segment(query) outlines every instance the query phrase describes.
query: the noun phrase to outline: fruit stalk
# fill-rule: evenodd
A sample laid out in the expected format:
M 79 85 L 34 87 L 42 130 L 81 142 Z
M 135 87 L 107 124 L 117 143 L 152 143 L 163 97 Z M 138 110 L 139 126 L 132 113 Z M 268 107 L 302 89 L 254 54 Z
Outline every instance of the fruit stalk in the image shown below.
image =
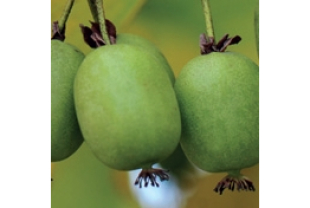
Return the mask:
M 62 33 L 65 26 L 68 18 L 69 16 L 74 3 L 74 0 L 68 0 L 66 6 L 64 10 L 64 12 L 62 16 L 58 22 L 59 31 Z
M 88 4 L 92 15 L 95 22 L 99 22 L 98 17 L 96 5 L 95 0 L 88 0 Z
M 204 14 L 205 18 L 206 28 L 206 37 L 209 42 L 212 38 L 214 41 L 214 36 L 213 25 L 212 20 L 210 7 L 209 2 L 209 0 L 201 0 Z
M 100 27 L 100 31 L 103 39 L 106 45 L 111 45 L 110 38 L 109 40 L 109 35 L 106 28 L 105 15 L 103 5 L 103 0 L 95 0 L 96 10 L 97 8 L 97 14 L 98 22 Z

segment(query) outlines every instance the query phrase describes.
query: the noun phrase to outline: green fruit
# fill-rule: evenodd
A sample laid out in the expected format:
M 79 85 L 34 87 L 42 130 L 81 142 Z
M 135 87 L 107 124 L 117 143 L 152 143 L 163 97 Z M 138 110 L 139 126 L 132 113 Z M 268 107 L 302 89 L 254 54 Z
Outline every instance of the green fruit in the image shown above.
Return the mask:
M 175 80 L 175 77 L 173 71 L 170 66 L 167 60 L 161 52 L 153 43 L 148 40 L 138 36 L 132 34 L 128 34 L 124 33 L 126 34 L 118 34 L 116 40 L 117 44 L 127 44 L 136 46 L 144 48 L 147 51 L 155 56 L 161 63 L 166 65 L 167 66 L 163 67 L 166 71 L 169 77 L 172 84 L 174 84 Z
M 187 63 L 181 71 L 175 83 L 175 90 L 180 107 L 182 122 L 182 132 L 181 145 L 185 153 L 189 160 L 202 169 L 211 172 L 229 172 L 230 176 L 235 176 L 239 177 L 239 171 L 244 168 L 250 167 L 258 163 L 259 159 L 259 73 L 258 66 L 245 56 L 231 52 L 220 53 L 216 51 L 207 55 L 200 56 Z
M 112 168 L 120 170 L 131 170 L 141 168 L 146 169 L 150 169 L 152 165 L 168 157 L 174 150 L 177 146 L 180 138 L 181 130 L 181 123 L 178 105 L 173 88 L 165 70 L 163 68 L 167 66 L 160 62 L 150 54 L 140 47 L 123 44 L 116 44 L 99 47 L 88 55 L 84 60 L 80 67 L 75 80 L 74 87 L 74 95 L 77 114 L 79 122 L 84 138 L 94 153 L 103 163 Z
M 194 169 L 190 162 L 189 162 L 182 149 L 180 144 L 179 144 L 172 154 L 166 159 L 159 163 L 161 167 L 165 168 L 163 169 L 168 169 L 170 173 L 174 175 L 180 182 L 189 174 L 194 172 Z
M 84 54 L 74 47 L 59 40 L 52 40 L 51 43 L 51 161 L 54 162 L 64 160 L 70 156 L 79 148 L 83 141 L 83 139 L 79 128 L 75 111 L 73 96 L 73 85 L 75 76 L 79 66 L 84 58 Z
M 173 71 L 164 55 L 161 52 L 153 43 L 141 37 L 131 34 L 122 33 L 117 35 L 117 44 L 126 44 L 133 45 L 144 48 L 145 49 L 152 54 L 162 63 L 166 65 L 165 69 L 169 77 L 172 84 L 173 86 L 175 82 L 175 77 Z M 181 177 L 185 172 L 190 171 L 191 171 L 192 167 L 184 154 L 180 144 L 179 144 L 172 154 L 167 158 L 161 162 L 160 161 L 160 165 L 165 169 L 168 169 L 170 173 L 174 174 L 175 176 L 179 176 Z
M 172 154 L 165 160 L 160 163 L 161 166 L 166 169 L 169 169 L 169 171 L 174 170 L 176 170 L 181 169 L 187 165 L 186 162 L 186 157 L 183 152 L 181 147 L 180 144 L 179 144 Z
M 122 33 L 117 35 L 117 41 L 116 39 L 117 44 L 126 44 L 133 45 L 144 48 L 145 49 L 152 54 L 162 63 L 166 65 L 165 69 L 169 77 L 172 84 L 173 86 L 175 82 L 175 77 L 173 71 L 170 66 L 166 58 L 154 44 L 146 39 L 143 38 L 132 34 L 127 34 Z M 171 173 L 178 178 L 182 179 L 183 175 L 193 170 L 191 165 L 185 155 L 180 145 L 181 144 L 179 144 L 172 154 L 167 158 L 161 162 L 160 163 L 161 167 L 165 168 L 163 169 L 168 169 L 170 173 Z

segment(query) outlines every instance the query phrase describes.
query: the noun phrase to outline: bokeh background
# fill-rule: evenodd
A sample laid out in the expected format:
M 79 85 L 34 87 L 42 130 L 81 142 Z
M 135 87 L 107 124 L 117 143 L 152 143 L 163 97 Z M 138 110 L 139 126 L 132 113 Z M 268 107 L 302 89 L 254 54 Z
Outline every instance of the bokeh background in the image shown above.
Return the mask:
M 211 174 L 197 169 L 188 163 L 182 153 L 176 154 L 178 167 L 172 167 L 171 181 L 161 183 L 160 188 L 149 187 L 140 189 L 133 184 L 139 171 L 122 172 L 111 169 L 102 164 L 91 152 L 88 146 L 84 143 L 76 153 L 64 161 L 51 164 L 52 176 L 54 180 L 51 184 L 51 196 L 52 208 L 123 208 L 210 208 L 214 207 L 245 208 L 259 208 L 259 165 L 243 170 L 243 174 L 248 176 L 254 183 L 256 191 L 252 192 L 224 191 L 222 196 L 212 191 L 218 181 L 224 177 L 226 173 Z M 205 24 L 200 0 L 191 1 L 187 0 L 173 0 L 169 1 L 161 0 L 104 0 L 106 17 L 116 25 L 118 33 L 132 33 L 143 37 L 153 42 L 165 55 L 177 77 L 183 66 L 191 59 L 200 55 L 199 42 L 199 35 L 205 32 Z M 258 64 L 258 55 L 255 41 L 254 18 L 254 10 L 258 5 L 258 0 L 210 0 L 211 9 L 216 41 L 227 33 L 231 36 L 238 35 L 242 36 L 242 41 L 237 45 L 230 46 L 228 50 L 244 54 Z M 92 17 L 86 0 L 76 0 L 66 26 L 66 42 L 76 46 L 86 54 L 93 50 L 84 43 L 79 24 L 90 25 L 89 21 Z M 60 18 L 66 3 L 64 0 L 51 0 L 51 22 Z

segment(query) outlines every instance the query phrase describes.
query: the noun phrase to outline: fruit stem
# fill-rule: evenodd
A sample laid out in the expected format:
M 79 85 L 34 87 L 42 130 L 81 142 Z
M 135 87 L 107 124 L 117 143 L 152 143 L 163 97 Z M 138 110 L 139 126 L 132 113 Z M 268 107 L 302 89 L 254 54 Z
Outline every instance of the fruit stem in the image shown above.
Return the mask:
M 68 18 L 69 16 L 74 3 L 74 0 L 68 0 L 62 16 L 58 22 L 59 31 L 62 33 L 65 26 Z
M 212 20 L 210 7 L 209 2 L 209 0 L 201 0 L 204 13 L 206 26 L 206 37 L 209 42 L 211 38 L 212 39 L 214 40 L 214 36 L 213 25 Z
M 99 22 L 98 17 L 96 5 L 95 0 L 88 0 L 89 7 L 93 18 L 95 22 Z
M 98 22 L 100 27 L 100 31 L 103 39 L 106 45 L 111 45 L 111 44 L 108 33 L 106 29 L 105 15 L 103 5 L 103 0 L 95 0 L 95 5 L 97 10 L 97 14 Z

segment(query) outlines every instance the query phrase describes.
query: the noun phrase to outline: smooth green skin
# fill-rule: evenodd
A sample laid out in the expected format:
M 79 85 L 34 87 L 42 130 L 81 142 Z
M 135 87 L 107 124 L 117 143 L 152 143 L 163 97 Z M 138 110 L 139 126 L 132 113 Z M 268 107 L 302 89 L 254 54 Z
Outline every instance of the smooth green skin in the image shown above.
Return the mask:
M 175 77 L 173 71 L 170 66 L 167 60 L 161 52 L 153 43 L 148 40 L 138 36 L 130 34 L 123 33 L 117 35 L 117 41 L 116 39 L 117 44 L 128 44 L 138 46 L 143 48 L 154 55 L 160 62 L 166 65 L 167 66 L 163 68 L 167 70 L 166 71 L 173 86 L 175 82 Z M 163 168 L 168 169 L 170 173 L 176 174 L 178 175 L 182 175 L 184 171 L 188 170 L 192 167 L 186 157 L 180 145 L 181 144 L 179 144 L 172 154 L 167 158 L 160 163 L 160 164 Z
M 80 131 L 75 111 L 73 96 L 73 88 L 74 78 L 78 69 L 84 58 L 84 54 L 74 47 L 59 40 L 52 40 L 51 43 L 51 161 L 55 162 L 63 160 L 70 156 L 79 148 L 83 141 L 83 138 Z
M 112 168 L 120 170 L 131 170 L 141 168 L 150 168 L 152 164 L 159 162 L 169 156 L 174 150 L 179 142 L 181 133 L 181 120 L 178 105 L 174 91 L 166 72 L 161 68 L 166 66 L 160 62 L 142 48 L 124 44 L 115 44 L 117 45 L 103 46 L 98 48 L 89 54 L 84 60 L 80 67 L 75 80 L 74 87 L 74 95 L 78 119 L 84 138 L 94 153 L 103 163 Z
M 257 164 L 259 160 L 259 70 L 257 65 L 248 58 L 240 54 L 229 52 L 222 53 L 214 52 L 210 54 L 197 57 L 188 62 L 181 71 L 175 83 L 175 90 L 180 107 L 182 122 L 182 130 L 181 145 L 188 159 L 194 163 L 197 167 L 210 172 L 223 172 L 242 169 Z
M 177 178 L 181 180 L 182 180 L 182 177 L 187 175 L 189 172 L 193 172 L 193 167 L 189 161 L 188 160 L 182 149 L 180 144 L 179 143 L 177 147 L 174 151 L 170 156 L 161 162 L 160 161 L 160 166 L 165 169 L 169 170 L 169 173 L 171 173 Z
M 146 39 L 136 35 L 123 33 L 124 34 L 117 34 L 116 44 L 127 44 L 136 46 L 144 48 L 147 51 L 156 57 L 161 63 L 166 65 L 164 68 L 166 71 L 169 77 L 172 84 L 176 83 L 175 82 L 175 78 L 174 73 L 167 60 L 161 52 L 153 43 Z

